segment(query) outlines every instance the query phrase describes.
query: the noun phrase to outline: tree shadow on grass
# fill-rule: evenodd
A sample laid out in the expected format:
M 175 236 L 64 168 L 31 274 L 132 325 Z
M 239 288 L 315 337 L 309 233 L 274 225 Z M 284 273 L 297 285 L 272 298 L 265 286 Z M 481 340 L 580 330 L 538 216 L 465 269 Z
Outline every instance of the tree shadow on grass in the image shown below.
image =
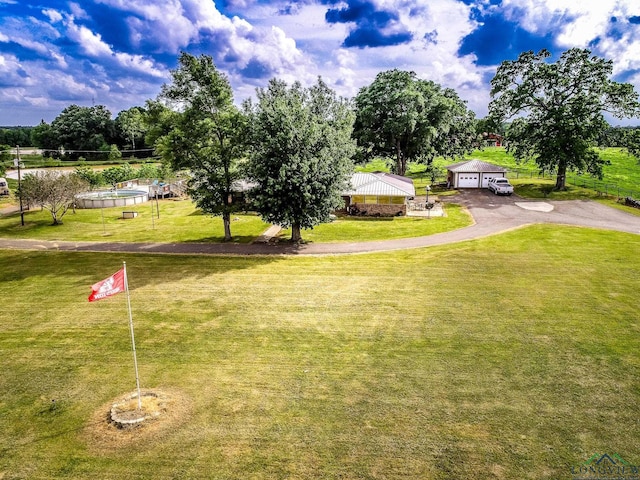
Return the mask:
M 250 244 L 258 237 L 254 235 L 232 235 L 232 240 L 227 242 L 225 240 L 223 236 L 216 236 L 204 237 L 197 239 L 190 240 L 186 240 L 182 243 L 193 244 L 201 243 L 212 244 L 226 244 L 230 245 L 235 244 L 245 245 Z
M 268 245 L 253 245 L 205 244 L 175 244 L 175 247 L 183 246 L 182 250 L 169 251 L 172 245 L 135 244 L 136 251 L 129 251 L 132 244 L 100 243 L 85 246 L 79 245 L 72 249 L 66 250 L 60 248 L 48 250 L 0 250 L 0 269 L 3 273 L 3 284 L 9 292 L 11 283 L 21 283 L 35 277 L 51 279 L 51 286 L 66 281 L 70 288 L 80 288 L 88 296 L 91 285 L 108 277 L 123 267 L 125 261 L 131 289 L 148 285 L 170 284 L 184 279 L 203 278 L 211 275 L 253 268 L 282 260 L 281 256 L 263 253 L 272 248 Z M 284 249 L 277 249 L 279 253 L 286 253 Z M 243 252 L 247 247 L 251 253 Z M 233 253 L 235 246 L 237 251 Z
M 341 220 L 348 221 L 378 221 L 376 222 L 385 221 L 393 221 L 396 217 L 368 216 L 358 216 L 353 215 L 349 216 L 341 217 Z M 407 218 L 405 217 L 397 217 L 398 218 Z

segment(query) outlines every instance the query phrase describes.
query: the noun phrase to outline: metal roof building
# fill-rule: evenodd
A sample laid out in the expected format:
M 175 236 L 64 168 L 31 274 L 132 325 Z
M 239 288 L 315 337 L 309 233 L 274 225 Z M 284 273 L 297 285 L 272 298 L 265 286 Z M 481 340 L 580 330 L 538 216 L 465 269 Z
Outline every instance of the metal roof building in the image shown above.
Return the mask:
M 344 196 L 364 195 L 369 196 L 390 196 L 411 197 L 415 196 L 415 188 L 412 180 L 409 178 L 382 172 L 377 172 L 365 173 L 359 172 L 353 174 L 350 183 L 351 189 L 343 193 Z
M 507 169 L 493 164 L 476 159 L 466 161 L 460 162 L 447 166 L 447 177 L 449 185 L 455 188 L 486 188 L 490 178 L 506 177 Z

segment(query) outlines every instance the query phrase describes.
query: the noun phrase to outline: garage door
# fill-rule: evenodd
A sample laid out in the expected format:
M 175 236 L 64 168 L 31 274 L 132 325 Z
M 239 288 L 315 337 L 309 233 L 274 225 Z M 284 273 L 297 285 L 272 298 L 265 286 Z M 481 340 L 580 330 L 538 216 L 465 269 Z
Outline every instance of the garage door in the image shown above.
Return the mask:
M 485 173 L 484 175 L 483 173 L 482 184 L 482 188 L 487 188 L 488 181 L 492 178 L 495 178 L 504 177 L 504 174 L 500 173 Z
M 460 173 L 458 179 L 458 188 L 478 188 L 479 184 L 479 173 Z

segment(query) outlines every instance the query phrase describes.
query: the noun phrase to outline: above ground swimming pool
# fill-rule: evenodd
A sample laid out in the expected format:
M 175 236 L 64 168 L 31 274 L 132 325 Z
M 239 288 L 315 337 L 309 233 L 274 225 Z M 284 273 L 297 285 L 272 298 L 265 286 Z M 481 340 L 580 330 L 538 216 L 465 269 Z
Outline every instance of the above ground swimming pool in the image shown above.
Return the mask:
M 148 201 L 148 190 L 141 190 L 121 189 L 119 190 L 110 190 L 92 191 L 80 194 L 76 196 L 76 207 L 88 209 L 97 208 L 122 207 L 143 203 Z

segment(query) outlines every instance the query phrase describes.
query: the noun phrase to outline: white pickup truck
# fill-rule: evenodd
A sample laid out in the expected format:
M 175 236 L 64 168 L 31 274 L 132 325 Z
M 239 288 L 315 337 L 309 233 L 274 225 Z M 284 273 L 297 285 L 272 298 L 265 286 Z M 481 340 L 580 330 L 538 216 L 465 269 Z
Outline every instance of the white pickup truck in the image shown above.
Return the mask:
M 514 190 L 513 186 L 512 186 L 507 178 L 500 177 L 498 178 L 494 178 L 490 179 L 487 185 L 488 186 L 488 190 L 493 192 L 494 194 L 498 195 L 500 194 L 509 195 L 513 194 Z
M 5 178 L 0 178 L 0 195 L 9 195 L 9 191 L 7 182 Z

